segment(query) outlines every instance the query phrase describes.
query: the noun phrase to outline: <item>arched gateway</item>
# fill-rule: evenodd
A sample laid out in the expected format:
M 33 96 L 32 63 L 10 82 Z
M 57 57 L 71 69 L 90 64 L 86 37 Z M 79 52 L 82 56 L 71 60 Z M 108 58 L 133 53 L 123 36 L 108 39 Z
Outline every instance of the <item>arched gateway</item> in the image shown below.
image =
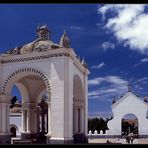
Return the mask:
M 50 33 L 47 26 L 42 26 L 37 28 L 37 32 L 38 38 L 34 41 L 21 47 L 17 47 L 11 50 L 4 54 L 0 54 L 0 143 L 10 143 L 10 137 L 11 137 L 9 121 L 9 111 L 10 99 L 12 98 L 11 93 L 13 85 L 17 86 L 21 94 L 22 98 L 22 130 L 21 135 L 22 139 L 36 138 L 39 123 L 37 111 L 38 104 L 42 101 L 40 97 L 43 95 L 43 92 L 47 92 L 48 100 L 47 98 L 48 110 L 48 125 L 47 139 L 47 143 L 63 143 L 68 142 L 73 140 L 73 135 L 77 133 L 82 133 L 87 135 L 87 79 L 89 72 L 86 63 L 78 58 L 74 51 L 70 46 L 70 41 L 67 36 L 65 31 L 61 38 L 59 44 L 53 43 L 50 38 Z
M 147 116 L 148 106 L 147 102 L 144 101 L 136 95 L 134 94 L 129 90 L 126 94 L 119 99 L 119 100 L 112 104 L 113 119 L 109 121 L 108 120 L 108 124 L 109 132 L 110 136 L 121 136 L 122 128 L 122 123 L 124 116 L 130 114 L 135 116 L 137 121 L 136 122 L 137 125 L 134 126 L 138 128 L 137 131 L 138 135 L 139 133 L 139 137 L 147 137 L 148 135 L 148 121 Z M 128 132 L 127 130 L 127 133 L 131 131 L 130 128 Z

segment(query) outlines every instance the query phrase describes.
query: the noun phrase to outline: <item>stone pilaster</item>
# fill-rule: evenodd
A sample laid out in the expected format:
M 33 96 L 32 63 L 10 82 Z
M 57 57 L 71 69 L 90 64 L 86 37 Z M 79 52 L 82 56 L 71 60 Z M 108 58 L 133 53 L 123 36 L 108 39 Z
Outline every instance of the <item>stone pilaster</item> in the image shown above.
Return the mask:
M 22 106 L 23 117 L 22 122 L 23 120 L 22 124 L 23 122 L 23 130 L 21 134 L 22 139 L 26 139 L 35 138 L 37 131 L 37 104 L 35 103 L 23 103 Z
M 6 144 L 11 142 L 11 135 L 9 125 L 9 112 L 10 102 L 11 96 L 7 95 L 0 95 L 0 144 Z
M 50 100 L 46 103 L 48 103 L 48 122 L 47 120 L 48 124 L 48 133 L 46 135 L 47 139 L 47 143 L 50 143 L 51 133 L 51 104 Z

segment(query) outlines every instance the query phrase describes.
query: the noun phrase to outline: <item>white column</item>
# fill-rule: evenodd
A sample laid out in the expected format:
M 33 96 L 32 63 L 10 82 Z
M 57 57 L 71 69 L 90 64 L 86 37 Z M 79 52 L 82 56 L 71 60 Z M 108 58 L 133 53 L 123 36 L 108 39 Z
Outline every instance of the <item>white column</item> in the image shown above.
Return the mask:
M 30 115 L 29 120 L 29 124 L 31 134 L 32 133 L 37 133 L 37 127 L 36 129 L 37 125 L 37 120 L 36 116 L 37 112 L 36 111 L 36 106 L 35 108 L 34 104 L 30 104 L 32 105 L 29 111 L 29 117 Z
M 74 134 L 78 132 L 78 108 L 76 107 L 74 107 Z
M 35 107 L 34 111 L 33 109 L 34 118 L 34 122 L 33 129 L 34 133 L 37 133 L 37 107 Z
M 6 134 L 10 133 L 9 124 L 9 108 L 11 96 L 7 95 L 0 95 L 0 123 L 1 121 L 0 126 L 0 130 L 1 132 L 0 133 Z
M 24 103 L 22 103 L 22 133 L 28 132 L 27 131 L 27 115 L 26 104 Z
M 10 104 L 6 104 L 6 111 L 7 119 L 6 117 L 7 129 L 7 133 L 10 133 L 10 121 L 9 117 L 10 113 Z
M 6 103 L 2 103 L 2 133 L 6 133 L 7 131 L 7 120 L 6 107 Z
M 38 106 L 37 109 L 37 132 L 40 132 L 40 111 Z
M 22 132 L 26 132 L 26 110 L 22 110 L 22 128 L 23 126 L 22 131 Z
M 81 108 L 80 111 L 80 132 L 83 133 L 84 133 L 85 130 L 84 125 L 84 108 Z
M 23 123 L 22 128 L 23 126 L 23 132 L 32 133 L 36 133 L 37 131 L 37 113 L 36 109 L 37 111 L 37 107 L 36 103 L 23 103 L 22 110 L 23 110 L 22 115 L 23 113 L 22 125 Z
M 85 133 L 87 136 L 88 126 L 88 78 L 85 74 L 84 78 L 85 77 L 84 85 L 85 87 L 84 86 L 85 90 L 85 96 L 84 100 L 85 98 L 85 104 L 84 102 L 85 106 L 84 112 L 85 110 L 84 117 L 85 129 Z
M 2 104 L 0 104 L 0 134 L 2 131 L 2 121 L 1 123 L 2 119 Z
M 10 143 L 11 141 L 11 135 L 9 125 L 10 124 L 9 117 L 9 109 L 11 96 L 7 95 L 0 95 L 0 107 L 1 105 L 0 110 L 0 115 L 1 113 L 0 118 L 0 126 L 1 124 L 0 129 L 1 129 L 0 132 L 0 141 L 1 145 L 3 142 L 3 144 Z
M 27 109 L 27 132 L 30 133 L 30 111 L 31 110 Z

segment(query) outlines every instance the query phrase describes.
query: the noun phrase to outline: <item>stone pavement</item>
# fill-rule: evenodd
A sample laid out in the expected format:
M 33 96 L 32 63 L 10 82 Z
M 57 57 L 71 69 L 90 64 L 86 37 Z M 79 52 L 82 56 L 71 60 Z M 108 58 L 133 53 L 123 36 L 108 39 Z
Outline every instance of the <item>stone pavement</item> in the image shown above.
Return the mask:
M 89 139 L 89 143 L 99 144 L 103 144 L 107 143 L 107 139 L 105 138 L 95 138 L 93 139 Z M 118 138 L 119 139 L 115 138 L 108 138 L 109 142 L 110 142 L 114 144 L 127 144 L 126 141 L 126 139 L 122 139 Z M 144 138 L 140 139 L 135 139 L 133 140 L 133 144 L 148 144 L 148 138 Z
M 123 144 L 127 144 L 126 141 L 126 139 L 120 139 L 121 143 Z M 133 144 L 138 144 L 138 139 L 134 139 L 133 142 Z

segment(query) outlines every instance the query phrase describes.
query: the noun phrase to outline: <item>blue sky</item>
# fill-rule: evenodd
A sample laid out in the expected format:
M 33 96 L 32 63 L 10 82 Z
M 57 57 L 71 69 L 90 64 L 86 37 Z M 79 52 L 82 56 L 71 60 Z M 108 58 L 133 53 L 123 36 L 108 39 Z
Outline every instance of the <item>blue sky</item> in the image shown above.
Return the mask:
M 118 99 L 127 92 L 128 88 L 127 85 L 129 82 L 132 86 L 132 91 L 143 99 L 144 96 L 148 96 L 148 88 L 147 84 L 148 80 L 148 72 L 147 68 L 148 62 L 148 28 L 147 30 L 148 22 L 148 5 L 116 4 L 117 5 L 89 4 L 0 4 L 0 34 L 1 32 L 0 41 L 0 53 L 6 52 L 8 50 L 17 46 L 23 45 L 34 40 L 36 37 L 36 29 L 38 25 L 45 24 L 48 26 L 51 31 L 51 38 L 54 42 L 58 43 L 61 36 L 64 30 L 65 29 L 71 41 L 71 46 L 80 57 L 85 59 L 88 65 L 90 72 L 88 84 L 88 102 L 89 116 L 98 117 L 111 117 L 111 106 L 113 98 Z M 13 94 L 16 92 L 14 88 Z

